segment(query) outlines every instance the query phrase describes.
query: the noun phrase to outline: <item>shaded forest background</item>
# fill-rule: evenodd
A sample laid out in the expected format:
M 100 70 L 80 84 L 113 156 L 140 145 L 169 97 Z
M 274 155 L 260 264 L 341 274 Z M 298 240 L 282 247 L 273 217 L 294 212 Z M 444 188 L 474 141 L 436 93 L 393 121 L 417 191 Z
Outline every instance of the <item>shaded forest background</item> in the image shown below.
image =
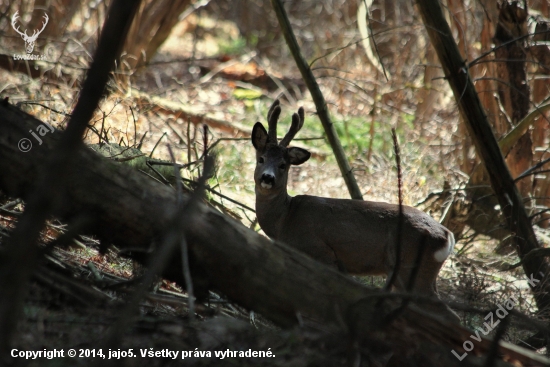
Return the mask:
M 368 2 L 366 29 L 357 20 L 361 5 L 353 1 L 305 1 L 284 3 L 295 33 L 322 91 L 364 199 L 397 202 L 397 189 L 391 131 L 395 127 L 401 142 L 404 180 L 405 205 L 418 205 L 452 230 L 458 241 L 455 255 L 441 272 L 440 289 L 447 300 L 486 310 L 512 297 L 520 300 L 517 310 L 547 322 L 538 309 L 522 270 L 511 265 L 520 261 L 487 176 L 481 164 L 415 5 L 410 1 L 376 1 Z M 143 155 L 170 161 L 169 145 L 178 163 L 188 165 L 181 174 L 190 189 L 204 171 L 200 159 L 206 145 L 215 148 L 218 163 L 207 187 L 209 203 L 259 232 L 254 213 L 253 152 L 248 138 L 254 121 L 263 121 L 271 100 L 280 96 L 290 112 L 303 104 L 306 111 L 306 124 L 296 143 L 313 151 L 314 160 L 291 170 L 289 187 L 291 194 L 350 197 L 315 111 L 314 104 L 284 40 L 269 1 L 165 1 L 144 1 L 129 31 L 122 54 L 86 136 L 86 142 L 115 159 L 123 153 L 116 146 L 133 147 L 132 157 Z M 542 248 L 549 240 L 550 178 L 548 174 L 550 63 L 549 5 L 547 1 L 508 2 L 449 0 L 443 3 L 445 14 L 512 175 L 516 182 Z M 23 110 L 61 130 L 65 128 L 97 46 L 110 2 L 30 1 L 0 2 L 0 93 Z M 29 348 L 59 345 L 59 340 L 86 340 L 87 331 L 61 320 L 66 311 L 52 311 L 52 304 L 62 308 L 74 303 L 75 291 L 66 292 L 53 286 L 55 275 L 44 272 L 36 274 L 18 343 Z M 81 278 L 109 276 L 121 281 L 141 272 L 140 267 L 119 256 L 114 248 L 104 255 L 94 238 L 85 237 L 69 248 L 55 250 L 56 261 L 65 263 L 66 272 Z M 163 290 L 183 295 L 181 299 L 148 299 L 141 313 L 174 317 L 180 337 L 188 316 L 187 299 L 179 286 L 164 280 Z M 273 328 L 270 322 L 222 299 L 224 295 L 211 294 L 209 304 L 200 306 L 200 318 L 208 321 L 213 314 L 228 314 L 251 322 L 259 328 Z M 25 54 L 24 42 L 11 25 L 15 11 L 19 11 L 21 29 L 41 29 L 46 12 L 50 20 L 38 38 L 33 53 L 45 56 L 43 61 L 27 62 L 13 60 L 13 54 Z M 0 215 L 3 237 L 14 226 L 23 202 L 5 197 Z M 513 322 L 502 338 L 523 346 L 534 331 Z M 64 232 L 63 224 L 52 220 L 41 239 L 46 244 Z M 483 315 L 461 310 L 464 325 L 474 329 L 483 324 Z M 288 346 L 288 338 L 268 334 L 255 341 L 260 345 Z M 238 334 L 228 325 L 227 346 L 239 344 L 229 334 L 250 340 L 256 337 L 250 329 Z M 301 362 L 298 350 L 312 348 L 317 341 L 305 340 L 287 356 Z M 151 333 L 159 333 L 163 342 L 172 335 L 154 323 Z M 372 276 L 358 280 L 368 285 L 380 286 L 384 281 Z M 99 335 L 106 324 L 95 329 L 88 318 L 80 323 Z M 146 332 L 131 342 L 147 346 L 150 341 Z M 193 345 L 190 333 L 183 342 Z M 124 298 L 124 290 L 112 296 Z M 199 327 L 193 332 L 209 334 Z M 205 134 L 202 123 L 211 127 Z M 288 115 L 282 125 L 289 126 Z

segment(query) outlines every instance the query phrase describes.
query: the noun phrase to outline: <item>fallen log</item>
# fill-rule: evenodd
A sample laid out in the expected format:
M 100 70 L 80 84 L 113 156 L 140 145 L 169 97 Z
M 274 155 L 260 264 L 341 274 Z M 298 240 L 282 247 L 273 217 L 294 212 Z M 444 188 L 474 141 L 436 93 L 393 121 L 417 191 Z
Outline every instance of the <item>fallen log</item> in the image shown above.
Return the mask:
M 295 325 L 306 317 L 346 335 L 363 353 L 370 352 L 375 356 L 379 347 L 391 354 L 389 365 L 458 366 L 478 365 L 481 358 L 492 350 L 492 341 L 483 338 L 465 354 L 464 347 L 472 332 L 422 311 L 422 300 L 406 295 L 387 295 L 378 290 L 368 288 L 284 245 L 270 241 L 213 208 L 201 204 L 178 226 L 183 230 L 189 246 L 191 259 L 213 287 L 243 306 L 261 313 L 282 326 Z M 74 159 L 75 163 L 67 174 L 68 182 L 55 211 L 57 217 L 70 221 L 83 216 L 91 217 L 94 221 L 86 230 L 95 234 L 105 243 L 113 243 L 142 261 L 154 250 L 176 211 L 176 196 L 173 190 L 122 164 L 107 160 L 88 149 L 82 149 Z M 12 106 L 5 99 L 0 105 L 0 191 L 25 199 L 35 188 L 36 183 L 61 134 L 35 118 Z M 543 366 L 550 364 L 546 358 L 500 341 L 498 348 L 500 365 Z M 179 255 L 174 255 L 162 274 L 185 285 Z M 409 305 L 399 312 L 393 312 L 402 306 L 402 299 L 409 299 Z M 190 196 L 184 196 L 184 203 Z

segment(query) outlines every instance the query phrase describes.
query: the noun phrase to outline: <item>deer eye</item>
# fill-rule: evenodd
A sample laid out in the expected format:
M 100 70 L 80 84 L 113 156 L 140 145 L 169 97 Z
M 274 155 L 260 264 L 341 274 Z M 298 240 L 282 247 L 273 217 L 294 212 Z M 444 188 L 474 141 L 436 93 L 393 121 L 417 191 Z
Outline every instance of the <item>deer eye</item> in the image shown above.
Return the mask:
M 263 164 L 264 162 L 264 158 L 262 157 L 260 157 L 258 161 L 258 163 Z
M 283 163 L 279 165 L 279 169 L 284 170 L 286 168 L 286 164 Z

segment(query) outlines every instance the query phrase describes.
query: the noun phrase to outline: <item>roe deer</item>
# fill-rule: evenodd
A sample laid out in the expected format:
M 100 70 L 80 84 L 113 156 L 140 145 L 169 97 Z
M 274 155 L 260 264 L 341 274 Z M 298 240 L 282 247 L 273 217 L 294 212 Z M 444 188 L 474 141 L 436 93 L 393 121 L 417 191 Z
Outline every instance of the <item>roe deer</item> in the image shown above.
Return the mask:
M 302 148 L 287 147 L 304 123 L 304 111 L 302 107 L 293 115 L 290 130 L 278 144 L 276 128 L 281 109 L 277 99 L 268 112 L 268 132 L 259 121 L 254 126 L 251 139 L 256 152 L 256 166 L 254 174 L 257 218 L 262 229 L 269 237 L 287 244 L 321 262 L 357 275 L 388 275 L 392 273 L 396 255 L 396 237 L 399 221 L 399 205 L 350 199 L 334 199 L 305 195 L 289 196 L 287 192 L 287 179 L 290 165 L 299 165 L 310 159 L 310 153 Z M 403 215 L 401 225 L 402 234 L 400 264 L 394 277 L 393 288 L 402 291 L 406 289 L 429 296 L 437 296 L 436 279 L 443 263 L 452 251 L 455 243 L 453 234 L 427 214 L 413 207 L 402 206 Z M 459 321 L 458 316 L 444 305 L 440 311 L 454 321 Z M 412 277 L 415 284 L 408 284 Z

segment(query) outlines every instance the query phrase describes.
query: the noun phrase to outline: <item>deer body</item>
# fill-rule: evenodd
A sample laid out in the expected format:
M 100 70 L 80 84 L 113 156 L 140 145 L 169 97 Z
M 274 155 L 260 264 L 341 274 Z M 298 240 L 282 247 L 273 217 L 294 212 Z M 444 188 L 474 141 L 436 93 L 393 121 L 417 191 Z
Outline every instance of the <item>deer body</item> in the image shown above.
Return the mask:
M 328 265 L 342 269 L 351 274 L 362 275 L 382 275 L 391 273 L 395 260 L 395 247 L 397 238 L 399 206 L 385 203 L 344 199 L 333 199 L 304 195 L 290 197 L 285 190 L 275 197 L 265 197 L 261 193 L 257 194 L 256 207 L 259 224 L 269 237 L 287 244 Z M 413 289 L 419 292 L 429 294 L 436 293 L 435 280 L 443 262 L 452 250 L 454 242 L 449 231 L 422 211 L 404 205 L 403 211 L 401 259 L 400 270 L 395 286 L 398 289 L 405 289 L 410 273 L 416 262 L 418 251 L 422 249 L 427 256 L 422 258 Z
M 402 206 L 403 220 L 399 222 L 399 206 L 386 203 L 344 199 L 335 199 L 304 195 L 292 197 L 287 194 L 287 180 L 290 165 L 299 165 L 308 160 L 311 154 L 304 149 L 287 146 L 303 125 L 304 113 L 302 107 L 293 117 L 291 128 L 287 135 L 278 144 L 276 134 L 276 125 L 280 112 L 279 102 L 275 101 L 268 113 L 269 133 L 260 122 L 255 125 L 252 134 L 252 141 L 256 151 L 257 164 L 254 175 L 255 182 L 257 218 L 261 227 L 268 236 L 289 245 L 319 261 L 352 274 L 371 275 L 390 274 L 396 270 L 393 289 L 409 290 L 427 295 L 437 295 L 436 278 L 443 263 L 453 249 L 455 241 L 452 233 L 425 213 L 412 207 Z M 399 266 L 395 269 L 398 235 L 401 230 L 401 253 Z M 460 320 L 450 309 L 442 310 L 454 321 Z

